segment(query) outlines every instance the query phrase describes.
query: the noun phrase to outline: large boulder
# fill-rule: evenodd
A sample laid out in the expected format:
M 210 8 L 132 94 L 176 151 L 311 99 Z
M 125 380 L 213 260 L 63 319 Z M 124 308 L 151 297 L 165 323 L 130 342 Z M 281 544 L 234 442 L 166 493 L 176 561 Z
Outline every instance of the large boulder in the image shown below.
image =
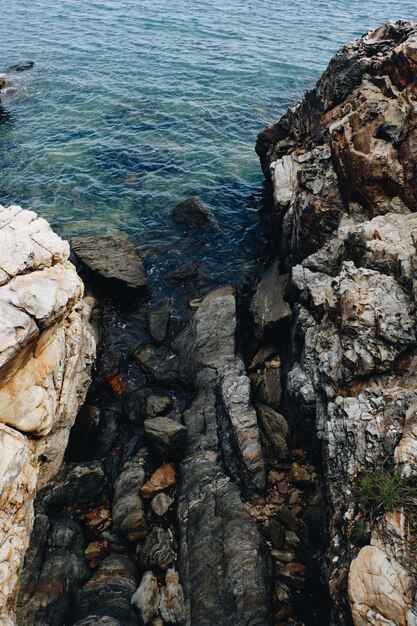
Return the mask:
M 71 246 L 77 258 L 90 272 L 114 286 L 132 290 L 143 289 L 147 284 L 147 277 L 142 261 L 135 251 L 134 247 L 124 236 L 108 236 L 106 237 L 75 237 L 71 239 Z

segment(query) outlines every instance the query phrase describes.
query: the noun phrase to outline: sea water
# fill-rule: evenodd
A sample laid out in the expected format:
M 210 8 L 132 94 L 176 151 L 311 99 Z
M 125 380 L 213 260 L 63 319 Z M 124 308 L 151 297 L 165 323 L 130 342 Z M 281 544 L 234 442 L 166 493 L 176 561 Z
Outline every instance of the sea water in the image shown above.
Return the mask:
M 343 44 L 392 18 L 417 19 L 416 0 L 147 0 L 2 0 L 0 12 L 0 72 L 20 60 L 34 60 L 35 70 L 13 76 L 12 87 L 3 95 L 0 113 L 0 204 L 18 203 L 45 216 L 61 235 L 126 233 L 133 238 L 151 232 L 169 237 L 169 209 L 186 196 L 197 195 L 214 212 L 220 229 L 210 245 L 220 273 L 231 277 L 252 256 L 248 251 L 258 231 L 258 210 L 262 201 L 262 175 L 254 148 L 257 131 L 277 118 L 316 81 L 337 49 Z

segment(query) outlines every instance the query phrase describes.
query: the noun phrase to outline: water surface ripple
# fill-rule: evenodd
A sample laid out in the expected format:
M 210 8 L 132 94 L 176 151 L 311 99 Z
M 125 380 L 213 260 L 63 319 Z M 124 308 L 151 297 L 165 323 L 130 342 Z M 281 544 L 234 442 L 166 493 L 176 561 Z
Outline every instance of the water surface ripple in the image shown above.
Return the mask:
M 34 72 L 15 77 L 15 88 L 6 92 L 0 117 L 0 203 L 16 202 L 40 212 L 62 235 L 125 232 L 133 237 L 144 231 L 164 231 L 167 210 L 186 195 L 198 195 L 213 209 L 222 231 L 211 244 L 218 251 L 220 272 L 232 273 L 245 264 L 248 236 L 255 230 L 263 180 L 253 148 L 258 129 L 278 116 L 318 78 L 332 55 L 342 44 L 391 18 L 417 18 L 416 0 L 282 0 L 278 2 L 231 0 L 66 0 L 62 3 L 45 0 L 11 0 L 3 3 L 0 22 L 0 69 L 20 60 L 31 59 L 37 63 Z

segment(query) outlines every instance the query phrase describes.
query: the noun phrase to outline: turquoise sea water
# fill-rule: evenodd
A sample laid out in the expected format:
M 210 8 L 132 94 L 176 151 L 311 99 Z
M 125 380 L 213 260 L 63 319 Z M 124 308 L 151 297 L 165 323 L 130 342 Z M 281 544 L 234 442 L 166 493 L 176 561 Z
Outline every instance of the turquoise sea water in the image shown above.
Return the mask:
M 318 78 L 335 51 L 344 43 L 392 18 L 417 19 L 416 0 L 284 0 L 273 2 L 265 0 L 70 0 L 10 0 L 2 2 L 0 25 L 0 71 L 15 62 L 29 58 L 37 63 L 34 71 L 15 77 L 14 86 L 3 98 L 4 110 L 0 116 L 0 203 L 17 202 L 44 215 L 61 234 L 125 232 L 131 236 L 165 227 L 167 210 L 186 195 L 198 195 L 214 210 L 222 231 L 219 244 L 232 264 L 244 259 L 245 237 L 256 225 L 263 181 L 254 148 L 257 131 L 280 115 L 284 109 Z

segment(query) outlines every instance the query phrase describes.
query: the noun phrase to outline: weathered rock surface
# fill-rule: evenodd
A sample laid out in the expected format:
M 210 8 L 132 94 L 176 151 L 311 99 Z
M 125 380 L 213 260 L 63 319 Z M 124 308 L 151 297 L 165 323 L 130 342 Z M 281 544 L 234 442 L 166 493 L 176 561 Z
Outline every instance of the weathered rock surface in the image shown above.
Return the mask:
M 355 625 L 373 624 L 409 625 L 417 623 L 414 558 L 410 551 L 415 533 L 404 510 L 377 515 L 371 524 L 371 545 L 358 550 L 351 538 L 352 527 L 364 515 L 355 499 L 355 486 L 362 471 L 375 472 L 389 459 L 403 475 L 416 475 L 416 303 L 416 245 L 417 236 L 415 168 L 416 119 L 417 23 L 391 22 L 339 51 L 318 83 L 276 123 L 259 133 L 257 148 L 265 174 L 273 182 L 275 215 L 281 226 L 282 262 L 290 273 L 289 294 L 295 316 L 290 343 L 292 366 L 287 376 L 286 403 L 294 424 L 314 419 L 323 445 L 332 512 L 327 572 L 333 603 L 333 621 L 339 625 L 350 624 L 350 611 Z M 291 585 L 287 566 L 283 566 L 278 573 Z
M 108 237 L 75 237 L 71 239 L 71 245 L 77 257 L 86 268 L 100 277 L 112 283 L 116 286 L 134 290 L 144 288 L 147 284 L 147 276 L 141 259 L 136 253 L 132 244 L 124 236 L 110 236 Z
M 36 490 L 43 486 L 57 471 L 61 464 L 70 429 L 89 385 L 90 368 L 95 354 L 95 341 L 88 322 L 90 308 L 83 300 L 83 286 L 68 258 L 69 245 L 52 232 L 47 222 L 32 212 L 16 206 L 0 207 L 0 421 L 0 544 L 0 623 L 13 624 L 18 580 L 34 519 L 33 502 Z
M 154 575 L 151 571 L 147 571 L 143 576 L 139 587 L 132 597 L 131 601 L 132 605 L 136 608 L 144 625 L 148 624 L 158 611 L 159 601 L 160 595 L 157 581 Z
M 171 211 L 171 217 L 180 225 L 190 228 L 213 228 L 215 224 L 214 219 L 211 214 L 198 197 L 190 197 L 178 203 Z
M 180 469 L 178 514 L 180 531 L 179 572 L 185 595 L 185 624 L 196 626 L 215 624 L 269 624 L 268 560 L 258 529 L 243 504 L 237 484 L 254 492 L 264 489 L 265 481 L 265 470 L 255 410 L 250 403 L 250 384 L 240 360 L 235 354 L 236 305 L 234 291 L 226 287 L 209 293 L 201 302 L 182 341 L 190 369 L 194 374 L 197 393 L 192 403 L 184 413 L 184 422 L 188 431 L 187 449 Z

